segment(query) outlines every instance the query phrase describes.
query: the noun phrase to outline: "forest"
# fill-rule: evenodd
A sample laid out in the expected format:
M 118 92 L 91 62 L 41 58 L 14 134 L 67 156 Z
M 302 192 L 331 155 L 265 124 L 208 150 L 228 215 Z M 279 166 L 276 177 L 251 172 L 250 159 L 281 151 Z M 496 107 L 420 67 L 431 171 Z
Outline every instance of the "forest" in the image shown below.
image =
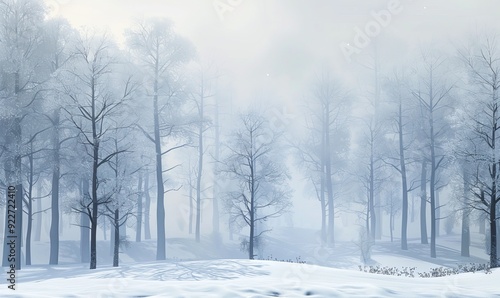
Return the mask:
M 120 38 L 103 28 L 77 27 L 63 17 L 49 16 L 49 7 L 41 0 L 0 0 L 0 166 L 0 228 L 4 237 L 2 266 L 23 270 L 33 265 L 68 265 L 66 243 L 71 243 L 73 259 L 91 269 L 109 265 L 120 267 L 123 254 L 136 243 L 148 243 L 151 250 L 141 252 L 157 261 L 172 261 L 168 244 L 178 238 L 191 239 L 190 247 L 200 252 L 213 245 L 219 253 L 232 249 L 243 259 L 268 259 L 274 231 L 287 228 L 289 239 L 300 239 L 294 229 L 309 228 L 318 241 L 318 249 L 335 254 L 338 248 L 353 243 L 361 264 L 370 264 L 377 244 L 391 245 L 393 254 L 402 254 L 416 247 L 431 260 L 448 257 L 439 253 L 440 240 L 449 235 L 458 235 L 455 248 L 463 259 L 473 258 L 471 237 L 475 236 L 490 268 L 500 267 L 500 130 L 500 39 L 494 27 L 466 32 L 447 40 L 405 42 L 381 35 L 404 12 L 394 5 L 377 9 L 367 26 L 351 31 L 350 42 L 337 45 L 335 51 L 344 55 L 341 63 L 294 60 L 295 46 L 284 45 L 282 51 L 270 53 L 270 69 L 304 66 L 304 73 L 289 82 L 272 70 L 262 70 L 254 80 L 245 81 L 200 51 L 196 43 L 179 33 L 173 20 L 165 17 L 138 17 Z M 213 14 L 230 18 L 245 7 L 218 2 Z M 35 244 L 46 242 L 48 255 L 34 260 Z M 112 264 L 100 262 L 98 253 L 110 251 Z M 295 43 L 307 43 L 306 37 L 296 36 Z M 297 241 L 283 244 L 298 247 Z

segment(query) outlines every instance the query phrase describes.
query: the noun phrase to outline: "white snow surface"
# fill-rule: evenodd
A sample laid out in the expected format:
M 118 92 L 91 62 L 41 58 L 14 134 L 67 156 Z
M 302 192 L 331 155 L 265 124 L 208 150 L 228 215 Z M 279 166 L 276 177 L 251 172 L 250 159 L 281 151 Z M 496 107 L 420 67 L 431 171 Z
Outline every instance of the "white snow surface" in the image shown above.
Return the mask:
M 358 246 L 345 236 L 333 247 L 323 247 L 314 230 L 295 228 L 274 231 L 268 236 L 264 251 L 260 254 L 266 259 L 305 260 L 306 264 L 261 260 L 246 260 L 247 255 L 239 250 L 239 241 L 225 239 L 222 246 L 214 246 L 209 238 L 202 238 L 201 244 L 190 238 L 169 238 L 167 242 L 167 255 L 169 259 L 165 261 L 155 261 L 156 240 L 152 239 L 138 243 L 132 241 L 121 250 L 119 267 L 113 269 L 109 241 L 98 241 L 98 255 L 97 270 L 88 270 L 89 264 L 79 263 L 79 242 L 66 240 L 60 242 L 60 265 L 48 266 L 49 241 L 33 242 L 33 265 L 24 267 L 16 273 L 16 291 L 8 290 L 6 268 L 0 274 L 0 297 L 199 297 L 203 298 L 274 297 L 473 297 L 500 297 L 500 269 L 494 269 L 490 275 L 483 272 L 469 273 L 436 278 L 427 278 L 379 275 L 359 271 L 360 260 Z M 395 267 L 416 267 L 416 272 L 423 272 L 436 267 L 455 267 L 459 264 L 476 263 L 487 263 L 488 256 L 484 250 L 483 235 L 472 233 L 471 257 L 462 257 L 457 247 L 460 243 L 460 235 L 440 236 L 437 248 L 438 258 L 429 258 L 429 246 L 412 237 L 407 251 L 401 251 L 399 241 L 391 242 L 385 237 L 374 246 L 372 254 L 372 265 Z
M 500 297 L 500 270 L 496 269 L 490 275 L 483 272 L 461 274 L 437 278 L 415 278 L 380 275 L 344 269 L 336 269 L 314 265 L 258 260 L 225 259 L 219 260 L 170 262 L 151 262 L 143 264 L 125 265 L 118 268 L 106 267 L 90 271 L 85 265 L 63 265 L 51 267 L 33 267 L 22 270 L 19 277 L 16 291 L 8 290 L 4 282 L 0 292 L 0 297 L 207 297 L 235 298 L 240 297 Z

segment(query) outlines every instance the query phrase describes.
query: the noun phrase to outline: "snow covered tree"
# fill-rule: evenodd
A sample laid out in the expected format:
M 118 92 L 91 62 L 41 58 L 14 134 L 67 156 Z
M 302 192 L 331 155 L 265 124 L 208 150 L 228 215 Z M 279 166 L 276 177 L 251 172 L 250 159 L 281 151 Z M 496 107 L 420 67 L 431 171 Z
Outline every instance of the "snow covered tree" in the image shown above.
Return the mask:
M 450 107 L 447 103 L 452 86 L 446 82 L 444 73 L 445 59 L 444 57 L 435 53 L 428 52 L 422 54 L 421 70 L 419 80 L 419 87 L 415 88 L 412 93 L 420 105 L 421 109 L 422 120 L 425 124 L 425 146 L 427 153 L 425 157 L 430 162 L 430 179 L 429 183 L 431 214 L 431 241 L 430 254 L 432 258 L 436 258 L 436 246 L 437 224 L 436 211 L 438 207 L 436 203 L 436 192 L 438 185 L 440 171 L 443 167 L 446 157 L 443 150 L 444 138 L 447 132 L 447 125 L 444 111 Z
M 156 260 L 166 260 L 165 211 L 164 197 L 166 191 L 164 185 L 164 172 L 163 157 L 168 153 L 180 147 L 176 146 L 165 149 L 165 142 L 174 135 L 178 124 L 172 117 L 179 111 L 179 106 L 173 111 L 172 106 L 180 104 L 179 99 L 181 87 L 179 85 L 179 66 L 191 59 L 193 50 L 191 44 L 174 33 L 173 26 L 167 19 L 151 19 L 137 23 L 135 27 L 127 32 L 127 40 L 130 47 L 135 53 L 145 75 L 144 87 L 148 98 L 152 98 L 152 107 L 153 123 L 141 128 L 148 140 L 152 142 L 155 148 L 156 164 L 157 208 L 157 245 Z
M 25 117 L 28 110 L 32 109 L 34 104 L 39 104 L 41 86 L 44 80 L 45 69 L 39 48 L 41 32 L 45 14 L 43 1 L 33 0 L 2 0 L 0 4 L 0 51 L 3 55 L 0 62 L 2 67 L 1 73 L 0 104 L 2 108 L 1 115 L 3 131 L 3 156 L 5 177 L 7 185 L 15 188 L 15 213 L 16 223 L 14 233 L 21 239 L 23 211 L 22 202 L 24 196 L 23 191 L 21 161 L 23 149 L 23 121 L 29 121 L 30 117 Z M 16 257 L 15 262 L 16 270 L 21 270 L 21 246 L 19 242 L 16 248 Z M 9 250 L 4 249 L 2 266 L 8 266 L 8 258 Z M 4 237 L 4 248 L 8 242 L 7 236 L 11 234 L 6 223 Z M 9 208 L 6 208 L 6 221 L 8 217 Z
M 90 242 L 90 269 L 96 269 L 97 263 L 97 234 L 99 211 L 99 207 L 112 202 L 112 197 L 99 193 L 99 186 L 102 181 L 100 174 L 103 166 L 107 165 L 115 155 L 121 154 L 125 150 L 105 150 L 105 143 L 110 141 L 109 137 L 116 128 L 116 123 L 113 119 L 124 107 L 134 89 L 129 77 L 124 83 L 114 75 L 114 67 L 117 61 L 115 56 L 117 52 L 108 36 L 99 36 L 95 33 L 87 33 L 82 36 L 75 50 L 75 60 L 73 69 L 68 70 L 76 84 L 67 85 L 66 94 L 71 98 L 72 104 L 64 108 L 70 121 L 79 132 L 79 137 L 86 151 L 92 160 L 90 184 L 90 201 L 80 201 L 80 208 L 75 211 L 84 212 L 89 217 L 91 237 Z
M 389 98 L 389 102 L 395 105 L 396 109 L 391 116 L 396 137 L 397 143 L 397 153 L 391 156 L 385 156 L 385 162 L 394 168 L 398 172 L 401 177 L 401 182 L 402 200 L 401 208 L 402 215 L 401 219 L 402 223 L 401 228 L 401 250 L 408 250 L 407 238 L 408 222 L 408 195 L 414 188 L 414 183 L 408 179 L 408 168 L 411 161 L 411 154 L 410 149 L 415 137 L 413 132 L 410 111 L 412 107 L 409 101 L 410 92 L 407 88 L 407 83 L 404 74 L 395 72 L 392 78 L 390 78 L 385 86 Z
M 500 105 L 498 92 L 500 88 L 500 59 L 499 44 L 496 36 L 486 36 L 477 40 L 470 46 L 459 53 L 469 77 L 468 89 L 470 95 L 467 107 L 462 110 L 468 120 L 469 132 L 467 139 L 469 146 L 462 146 L 462 155 L 472 163 L 470 176 L 472 174 L 470 190 L 473 194 L 466 200 L 470 207 L 485 213 L 488 219 L 490 244 L 489 248 L 490 258 L 490 266 L 494 268 L 499 266 L 498 251 L 499 221 L 500 195 L 498 187 L 500 173 L 499 164 L 499 155 Z
M 256 235 L 257 225 L 270 219 L 279 216 L 288 211 L 291 205 L 290 198 L 290 191 L 286 182 L 288 177 L 284 163 L 279 156 L 284 154 L 279 150 L 279 132 L 272 131 L 267 120 L 261 115 L 254 111 L 241 115 L 239 128 L 234 131 L 227 146 L 228 154 L 221 163 L 221 171 L 235 183 L 235 188 L 227 193 L 226 202 L 226 208 L 230 216 L 230 223 L 240 228 L 249 227 L 248 251 L 249 259 L 255 259 L 254 247 L 258 238 L 268 230 L 263 229 Z

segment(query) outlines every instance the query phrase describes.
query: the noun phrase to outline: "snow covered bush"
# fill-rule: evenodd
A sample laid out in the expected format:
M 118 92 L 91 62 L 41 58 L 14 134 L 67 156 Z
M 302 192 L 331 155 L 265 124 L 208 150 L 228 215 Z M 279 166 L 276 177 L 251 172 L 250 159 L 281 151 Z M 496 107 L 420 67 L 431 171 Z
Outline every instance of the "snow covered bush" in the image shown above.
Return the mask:
M 422 278 L 440 277 L 459 274 L 464 273 L 483 271 L 487 274 L 492 273 L 489 264 L 481 264 L 471 263 L 467 265 L 458 264 L 458 268 L 454 268 L 442 267 L 432 268 L 427 272 L 419 272 L 418 276 Z M 358 267 L 360 271 L 370 273 L 396 276 L 415 277 L 415 273 L 416 267 L 403 267 L 400 269 L 396 267 L 390 267 L 386 266 L 382 267 L 378 266 L 363 266 L 359 265 Z

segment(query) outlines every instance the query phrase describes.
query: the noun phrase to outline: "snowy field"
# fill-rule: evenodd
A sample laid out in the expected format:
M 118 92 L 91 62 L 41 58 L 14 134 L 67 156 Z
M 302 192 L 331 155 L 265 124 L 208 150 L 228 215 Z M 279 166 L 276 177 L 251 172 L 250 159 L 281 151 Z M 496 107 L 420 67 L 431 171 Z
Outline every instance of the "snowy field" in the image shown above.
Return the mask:
M 500 270 L 494 270 L 493 274 L 470 273 L 440 278 L 424 279 L 377 275 L 349 270 L 335 269 L 312 265 L 296 264 L 268 261 L 233 260 L 222 260 L 174 262 L 155 262 L 138 265 L 125 265 L 116 270 L 109 267 L 97 269 L 91 272 L 82 266 L 63 266 L 51 268 L 31 268 L 22 272 L 17 293 L 23 297 L 206 297 L 234 298 L 239 297 L 500 297 L 499 284 Z M 1 297 L 8 297 L 9 292 L 4 287 L 0 292 Z
M 56 266 L 41 265 L 46 262 L 48 246 L 47 242 L 35 242 L 34 253 L 34 265 L 26 267 L 18 273 L 17 288 L 15 294 L 2 282 L 0 297 L 225 297 L 229 298 L 244 297 L 500 297 L 500 270 L 495 270 L 490 274 L 478 272 L 429 279 L 379 275 L 361 272 L 357 269 L 359 264 L 359 250 L 353 241 L 339 242 L 335 248 L 321 248 L 314 232 L 306 229 L 283 229 L 270 235 L 263 253 L 278 259 L 306 260 L 306 264 L 291 263 L 262 260 L 245 260 L 245 255 L 239 251 L 237 241 L 229 242 L 220 249 L 210 244 L 209 238 L 203 239 L 201 246 L 190 239 L 174 238 L 169 240 L 168 253 L 171 258 L 164 262 L 154 261 L 154 241 L 131 242 L 121 255 L 121 267 L 111 268 L 108 242 L 99 241 L 99 269 L 90 271 L 87 264 L 78 264 L 74 256 L 78 247 L 76 242 L 63 241 L 61 245 L 62 265 Z M 433 267 L 444 266 L 453 267 L 460 263 L 485 263 L 487 258 L 480 243 L 481 235 L 473 234 L 471 251 L 472 258 L 463 258 L 455 248 L 459 239 L 458 235 L 438 237 L 438 259 L 428 258 L 428 246 L 419 244 L 417 238 L 410 240 L 410 249 L 403 253 L 398 249 L 400 242 L 380 241 L 373 249 L 373 265 L 402 267 L 407 266 L 417 267 L 417 272 L 423 272 Z

